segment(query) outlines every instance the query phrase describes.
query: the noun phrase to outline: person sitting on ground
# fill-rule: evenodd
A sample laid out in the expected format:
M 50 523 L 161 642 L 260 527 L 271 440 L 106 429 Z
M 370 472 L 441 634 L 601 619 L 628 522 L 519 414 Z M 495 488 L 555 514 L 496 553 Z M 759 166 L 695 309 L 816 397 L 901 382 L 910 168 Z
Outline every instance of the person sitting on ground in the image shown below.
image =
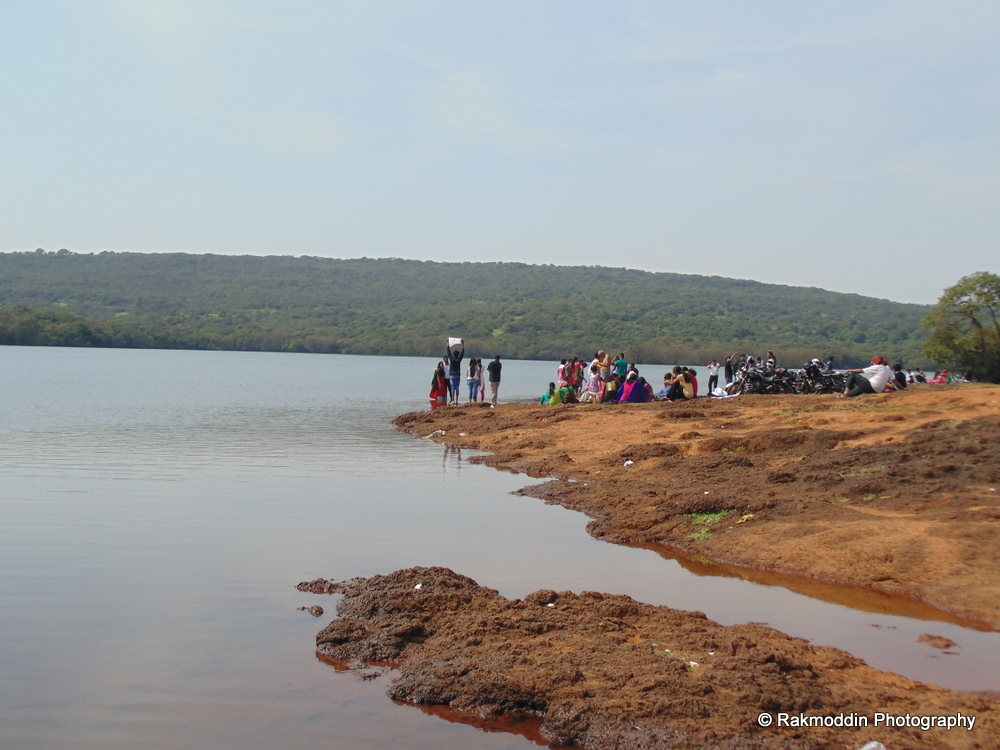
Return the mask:
M 641 403 L 648 401 L 648 394 L 644 382 L 640 382 L 639 377 L 636 372 L 630 372 L 627 377 L 624 384 L 620 390 L 616 401 L 620 402 Z
M 622 384 L 620 380 L 616 375 L 604 384 L 604 393 L 601 400 L 606 403 L 615 401 Z
M 885 391 L 887 383 L 892 376 L 892 372 L 886 360 L 880 356 L 875 356 L 869 367 L 861 369 L 851 369 L 845 370 L 847 377 L 843 397 L 855 397 L 864 393 L 881 393 Z
M 656 400 L 661 400 L 666 398 L 671 385 L 672 385 L 674 377 L 671 372 L 666 372 L 663 377 L 663 388 L 658 392 L 655 395 Z
M 538 402 L 543 405 L 558 405 L 562 404 L 561 389 L 557 388 L 555 382 L 550 382 L 548 390 L 542 394 Z
M 639 377 L 639 383 L 642 385 L 646 392 L 646 396 L 645 401 L 650 402 L 656 400 L 653 391 L 652 386 L 646 381 L 644 377 Z
M 907 387 L 907 377 L 903 374 L 901 363 L 897 363 L 892 366 L 893 374 L 893 379 L 896 385 L 897 390 L 905 390 Z
M 933 378 L 927 381 L 928 383 L 933 384 L 944 384 L 952 382 L 952 378 L 947 370 L 943 370 L 939 372 L 936 372 Z
M 698 381 L 696 372 L 693 368 L 689 368 L 685 367 L 685 371 L 688 377 L 692 387 L 692 394 L 691 398 L 697 398 L 698 394 Z
M 694 398 L 693 388 L 688 376 L 680 366 L 675 366 L 672 371 L 673 377 L 670 385 L 664 397 L 665 400 L 673 401 Z
M 925 374 L 923 370 L 918 368 L 914 375 L 914 379 L 916 383 L 926 383 L 927 379 Z
M 630 372 L 627 376 L 619 389 L 615 399 L 616 402 L 627 401 L 632 392 L 637 381 L 637 375 Z

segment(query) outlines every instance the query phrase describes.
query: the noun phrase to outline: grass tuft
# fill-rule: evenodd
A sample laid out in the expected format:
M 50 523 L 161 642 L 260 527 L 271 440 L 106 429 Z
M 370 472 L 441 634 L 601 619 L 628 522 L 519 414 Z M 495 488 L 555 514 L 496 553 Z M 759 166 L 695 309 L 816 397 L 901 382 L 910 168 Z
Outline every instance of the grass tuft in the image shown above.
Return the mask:
M 725 515 L 736 512 L 734 508 L 729 510 L 705 512 L 687 514 L 689 525 L 702 527 L 693 534 L 689 535 L 689 538 L 694 541 L 703 541 L 709 539 L 712 535 L 710 528 L 720 520 Z

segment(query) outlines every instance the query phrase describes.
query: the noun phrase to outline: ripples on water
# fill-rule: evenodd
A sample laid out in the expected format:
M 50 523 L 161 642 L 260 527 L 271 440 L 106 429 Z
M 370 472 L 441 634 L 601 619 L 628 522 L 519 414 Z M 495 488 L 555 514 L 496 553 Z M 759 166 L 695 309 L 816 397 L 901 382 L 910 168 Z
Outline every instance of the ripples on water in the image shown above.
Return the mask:
M 787 632 L 851 650 L 876 666 L 959 688 L 997 688 L 1000 664 L 997 634 L 972 632 L 953 623 L 894 617 L 891 601 L 855 602 L 869 613 L 795 594 L 770 579 L 752 583 L 730 577 L 739 573 L 663 559 L 653 551 L 611 546 L 586 536 L 584 516 L 510 493 L 531 480 L 463 462 L 464 454 L 400 434 L 389 423 L 396 414 L 425 407 L 432 360 L 308 355 L 13 348 L 0 346 L 0 511 L 0 747 L 25 748 L 289 748 L 534 748 L 530 739 L 447 722 L 430 713 L 392 704 L 384 696 L 386 678 L 369 683 L 336 672 L 313 657 L 312 639 L 332 613 L 332 600 L 297 593 L 293 584 L 308 578 L 365 576 L 413 565 L 446 565 L 512 597 L 540 588 L 609 591 L 679 608 L 701 610 L 720 622 L 766 621 Z M 555 364 L 507 362 L 501 397 L 533 398 L 551 378 Z M 943 656 L 914 640 L 927 631 L 959 642 L 959 656 Z M 315 620 L 294 608 L 321 602 L 328 616 Z

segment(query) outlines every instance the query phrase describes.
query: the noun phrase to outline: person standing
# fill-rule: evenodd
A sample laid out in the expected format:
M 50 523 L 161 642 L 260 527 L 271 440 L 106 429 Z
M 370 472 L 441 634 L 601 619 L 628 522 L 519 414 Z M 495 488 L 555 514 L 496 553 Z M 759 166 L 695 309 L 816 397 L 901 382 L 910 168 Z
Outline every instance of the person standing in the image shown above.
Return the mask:
M 452 383 L 450 369 L 450 360 L 447 356 L 439 363 L 443 370 L 444 378 L 446 386 L 446 393 L 447 397 L 446 402 L 450 402 L 452 397 Z
M 565 370 L 567 383 L 568 387 L 575 393 L 579 390 L 579 371 L 577 366 L 578 362 L 578 358 L 574 357 L 567 362 Z
M 596 402 L 600 403 L 601 397 L 601 388 L 603 384 L 599 376 L 599 369 L 597 365 L 591 365 L 590 370 L 590 378 L 584 393 L 581 399 L 582 403 Z
M 599 368 L 599 377 L 603 380 L 605 380 L 601 371 L 601 366 L 603 351 L 599 351 L 595 353 L 594 358 L 591 363 L 591 367 L 595 365 Z
M 625 357 L 624 353 L 620 353 L 617 358 L 613 361 L 612 365 L 614 369 L 614 373 L 621 378 L 626 378 L 629 370 L 629 364 Z
M 480 384 L 481 368 L 477 358 L 470 358 L 467 371 L 468 397 L 468 403 L 476 402 Z
M 724 371 L 724 375 L 727 386 L 733 382 L 734 374 L 734 359 L 741 354 L 737 351 L 725 360 Z
M 577 392 L 579 392 L 583 385 L 585 378 L 585 374 L 586 366 L 584 362 L 575 356 L 573 359 L 576 374 L 575 379 L 575 387 Z
M 602 351 L 598 353 L 602 356 L 600 364 L 603 379 L 608 380 L 615 374 L 613 366 L 613 359 L 611 355 Z
M 717 360 L 713 359 L 707 367 L 709 374 L 709 378 L 707 384 L 707 395 L 713 395 L 714 390 L 718 388 L 719 378 L 719 371 L 722 366 Z
M 461 347 L 460 351 L 453 351 L 450 341 L 446 348 L 446 363 L 450 377 L 450 391 L 451 403 L 457 405 L 460 397 L 460 384 L 462 372 L 461 363 L 464 356 L 464 338 L 459 340 Z
M 500 355 L 496 355 L 487 367 L 489 383 L 491 395 L 491 407 L 497 404 L 499 386 L 501 381 L 501 373 L 502 367 Z
M 433 374 L 429 396 L 431 401 L 435 404 L 444 405 L 448 394 L 448 385 L 443 362 L 439 362 Z

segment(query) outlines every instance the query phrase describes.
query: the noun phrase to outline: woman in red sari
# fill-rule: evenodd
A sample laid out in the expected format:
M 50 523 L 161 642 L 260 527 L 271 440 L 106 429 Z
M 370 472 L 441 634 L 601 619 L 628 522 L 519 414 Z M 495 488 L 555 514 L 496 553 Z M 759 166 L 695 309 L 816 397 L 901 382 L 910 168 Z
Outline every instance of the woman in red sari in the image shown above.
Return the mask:
M 439 404 L 447 403 L 449 393 L 448 386 L 448 380 L 445 373 L 443 364 L 439 362 L 433 374 L 429 396 L 432 401 Z

